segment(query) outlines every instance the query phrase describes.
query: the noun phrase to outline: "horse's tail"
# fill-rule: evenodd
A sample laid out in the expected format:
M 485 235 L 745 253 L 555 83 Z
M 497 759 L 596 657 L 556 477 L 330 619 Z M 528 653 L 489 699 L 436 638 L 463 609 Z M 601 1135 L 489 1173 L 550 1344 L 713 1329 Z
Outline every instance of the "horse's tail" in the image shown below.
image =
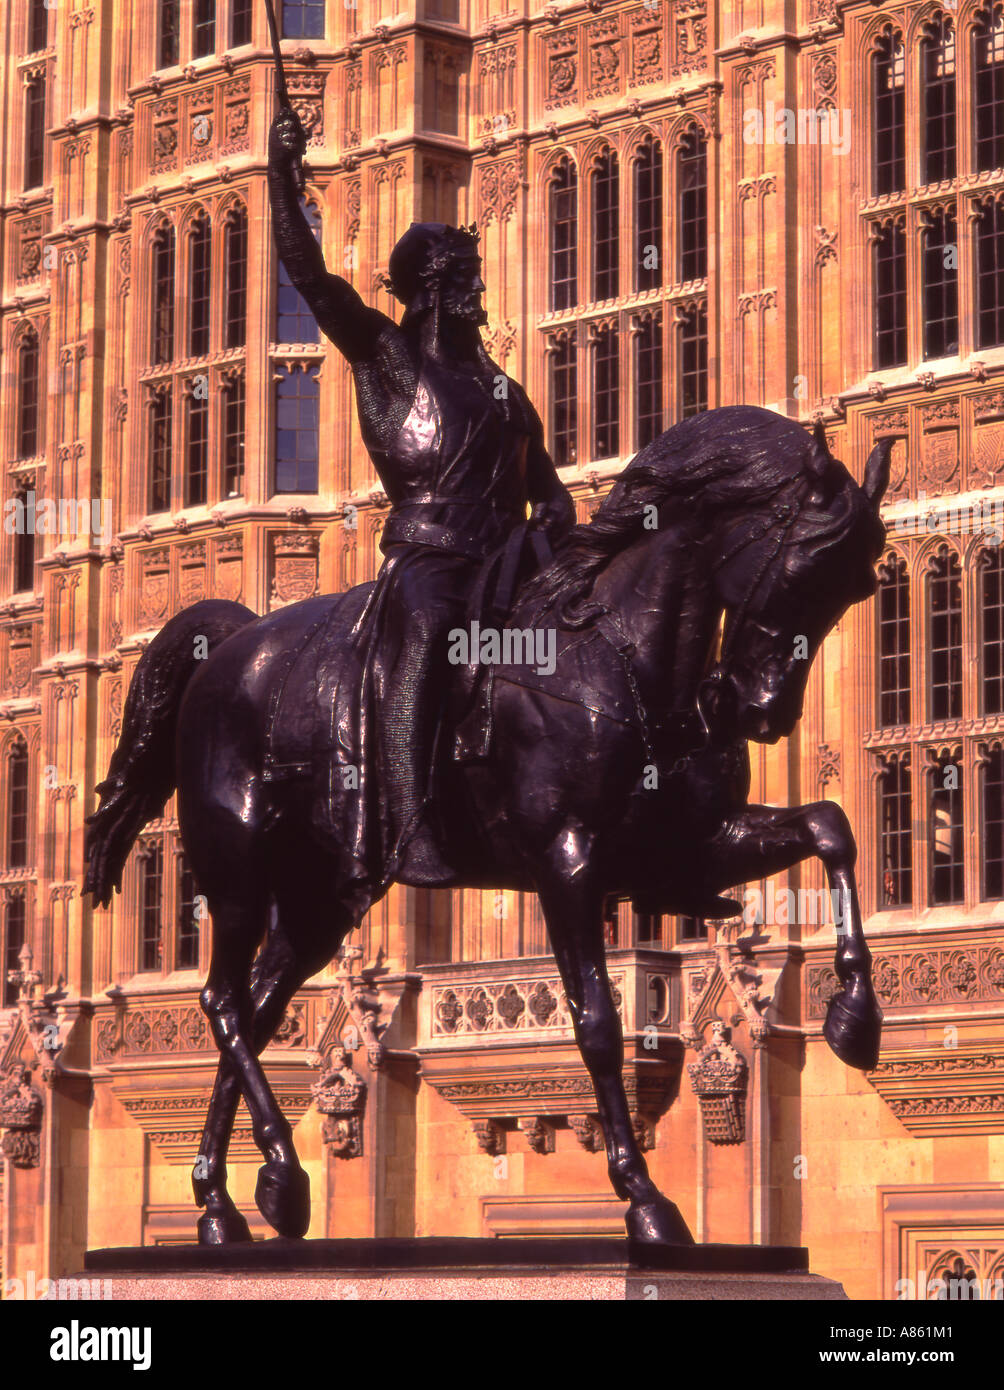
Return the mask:
M 175 787 L 175 733 L 178 714 L 187 685 L 203 658 L 258 615 L 239 603 L 209 599 L 182 610 L 166 624 L 142 655 L 133 676 L 125 705 L 120 739 L 111 759 L 107 777 L 96 788 L 101 800 L 97 809 L 88 819 L 84 854 L 87 865 L 84 889 L 99 906 L 109 905 L 113 887 L 120 891 L 124 863 L 143 826 L 159 815 Z

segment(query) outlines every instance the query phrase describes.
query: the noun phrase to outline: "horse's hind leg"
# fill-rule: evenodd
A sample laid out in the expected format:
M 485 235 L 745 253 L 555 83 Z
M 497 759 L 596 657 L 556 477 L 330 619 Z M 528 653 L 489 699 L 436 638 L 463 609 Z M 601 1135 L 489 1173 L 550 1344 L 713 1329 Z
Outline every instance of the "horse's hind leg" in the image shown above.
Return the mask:
M 607 974 L 603 930 L 603 896 L 588 879 L 589 846 L 584 835 L 569 830 L 552 849 L 548 870 L 539 878 L 538 891 L 573 1022 L 575 1038 L 592 1081 L 605 1138 L 609 1176 L 618 1196 L 631 1202 L 626 1220 L 629 1239 L 661 1244 L 693 1244 L 693 1239 L 677 1207 L 660 1193 L 652 1181 L 634 1132 L 623 1082 L 623 1037 Z
M 822 1031 L 829 1045 L 842 1062 L 862 1070 L 872 1070 L 878 1063 L 882 1016 L 871 978 L 871 955 L 864 934 L 854 872 L 856 849 L 853 833 L 844 811 L 835 802 L 822 801 L 788 809 L 752 805 L 732 818 L 710 844 L 709 862 L 723 887 L 785 870 L 815 854 L 822 860 L 838 918 L 835 969 L 843 987 L 830 1001 Z
M 269 1043 L 283 1017 L 287 1004 L 302 984 L 331 960 L 354 923 L 350 913 L 329 909 L 331 915 L 322 928 L 316 905 L 335 902 L 335 885 L 327 875 L 323 883 L 313 866 L 288 864 L 285 884 L 276 890 L 277 908 L 263 949 L 255 963 L 251 979 L 253 1047 L 258 1056 Z M 240 1092 L 239 1078 L 222 1055 L 199 1153 L 205 1169 L 192 1177 L 197 1203 L 207 1209 L 199 1222 L 199 1241 L 205 1245 L 251 1240 L 249 1228 L 226 1191 L 226 1154 Z

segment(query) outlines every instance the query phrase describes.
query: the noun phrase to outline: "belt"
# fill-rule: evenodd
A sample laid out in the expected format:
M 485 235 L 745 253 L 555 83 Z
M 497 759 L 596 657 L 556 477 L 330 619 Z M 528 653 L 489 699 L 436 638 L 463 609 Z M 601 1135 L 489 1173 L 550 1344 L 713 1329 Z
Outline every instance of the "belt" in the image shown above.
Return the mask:
M 473 560 L 483 560 L 498 544 L 498 540 L 490 542 L 472 535 L 462 533 L 453 528 L 428 521 L 408 519 L 391 515 L 385 524 L 380 544 L 384 552 L 390 546 L 400 544 L 418 544 L 464 556 Z

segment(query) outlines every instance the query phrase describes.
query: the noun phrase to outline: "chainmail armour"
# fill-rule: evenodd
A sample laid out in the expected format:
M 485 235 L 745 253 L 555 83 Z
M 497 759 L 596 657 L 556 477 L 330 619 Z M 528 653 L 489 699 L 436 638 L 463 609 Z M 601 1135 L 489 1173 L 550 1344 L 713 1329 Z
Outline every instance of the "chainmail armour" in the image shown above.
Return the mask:
M 291 279 L 313 311 L 322 330 L 349 361 L 355 382 L 362 437 L 392 507 L 380 542 L 386 558 L 354 635 L 362 656 L 357 737 L 361 792 L 352 839 L 359 848 L 374 841 L 372 824 L 366 834 L 361 819 L 379 815 L 383 863 L 369 868 L 373 877 L 415 884 L 448 883 L 452 870 L 443 862 L 431 793 L 437 733 L 445 701 L 447 632 L 463 623 L 480 564 L 526 516 L 527 503 L 548 502 L 569 525 L 575 512 L 544 448 L 540 421 L 521 387 L 510 379 L 500 400 L 495 385 L 504 375 L 479 343 L 471 360 L 449 362 L 422 347 L 421 321 L 436 311 L 437 275 L 465 241 L 468 255 L 475 243 L 467 233 L 435 224 L 412 224 L 390 260 L 394 289 L 407 306 L 402 326 L 364 303 L 349 283 L 326 272 L 319 247 L 299 207 L 290 167 L 272 158 L 268 171 L 277 248 Z

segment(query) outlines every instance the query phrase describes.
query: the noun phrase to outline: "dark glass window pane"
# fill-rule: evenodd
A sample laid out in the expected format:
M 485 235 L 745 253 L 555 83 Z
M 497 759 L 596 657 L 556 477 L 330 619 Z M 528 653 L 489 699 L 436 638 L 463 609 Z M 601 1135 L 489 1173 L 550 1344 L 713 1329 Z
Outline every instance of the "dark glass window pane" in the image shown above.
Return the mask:
M 664 431 L 663 380 L 663 350 L 661 317 L 653 315 L 644 321 L 635 337 L 636 427 L 636 446 L 641 449 L 658 437 Z
M 999 548 L 983 551 L 980 556 L 982 639 L 982 712 L 987 715 L 1004 713 L 1004 556 Z
M 936 905 L 962 902 L 964 898 L 963 865 L 963 813 L 962 768 L 959 760 L 945 757 L 931 771 L 929 815 L 929 829 L 931 868 L 931 902 Z
M 934 720 L 961 718 L 962 713 L 962 593 L 959 561 L 957 555 L 943 552 L 936 558 L 928 580 L 929 626 L 930 717 Z
M 161 842 L 152 842 L 140 856 L 140 896 L 141 914 L 140 969 L 144 971 L 161 969 L 162 954 L 163 848 Z
M 150 408 L 151 429 L 150 452 L 151 459 L 150 480 L 149 512 L 167 511 L 171 504 L 171 455 L 172 443 L 171 390 L 167 388 L 156 393 Z
M 232 0 L 231 46 L 235 47 L 252 42 L 252 8 L 253 0 Z
M 313 366 L 304 371 L 285 369 L 276 386 L 276 410 L 275 489 L 277 493 L 300 492 L 318 492 L 319 429 L 319 395 L 318 368 Z
M 37 335 L 30 331 L 22 339 L 18 354 L 18 389 L 16 454 L 19 459 L 32 458 L 38 451 L 39 400 L 39 345 Z
M 176 65 L 179 60 L 179 0 L 160 0 L 160 26 L 158 48 L 159 67 L 163 68 Z
M 954 178 L 956 173 L 956 65 L 955 30 L 951 22 L 942 18 L 922 44 L 924 181 L 929 183 Z
M 905 364 L 907 358 L 906 242 L 903 224 L 897 220 L 883 225 L 874 246 L 873 257 L 874 276 L 875 360 L 876 369 Z
M 879 828 L 880 838 L 879 855 L 880 869 L 879 902 L 883 908 L 906 906 L 912 902 L 912 877 L 911 776 L 908 761 L 895 759 L 887 764 L 879 778 Z
M 551 309 L 561 310 L 573 307 L 577 301 L 577 194 L 574 168 L 567 159 L 559 165 L 549 190 Z
M 315 343 L 319 341 L 319 327 L 310 308 L 293 284 L 281 259 L 278 264 L 277 306 L 275 342 L 295 344 Z M 317 239 L 320 240 L 321 223 L 319 215 L 314 207 L 301 199 L 300 206 Z
M 1004 201 L 993 200 L 983 206 L 976 221 L 977 346 L 990 347 L 1004 344 Z
M 244 346 L 246 341 L 248 265 L 248 229 L 247 214 L 242 210 L 237 210 L 231 214 L 228 224 L 226 240 L 226 259 L 227 271 L 225 344 L 227 348 Z
M 976 169 L 982 171 L 1004 167 L 1004 12 L 997 6 L 990 22 L 985 15 L 974 33 L 974 73 L 975 77 L 974 110 Z
M 874 193 L 878 195 L 898 191 L 905 186 L 905 52 L 900 34 L 889 32 L 880 38 L 873 60 L 874 104 Z
M 705 308 L 690 310 L 684 314 L 678 326 L 679 386 L 680 418 L 707 410 L 708 399 L 707 342 L 707 313 Z
M 695 127 L 686 133 L 678 153 L 677 163 L 679 198 L 679 280 L 683 282 L 705 278 L 707 274 L 707 149 L 705 139 Z
M 223 475 L 225 497 L 238 496 L 242 493 L 244 484 L 245 416 L 245 388 L 243 376 L 236 376 L 228 383 L 224 392 L 223 447 L 224 462 Z
M 191 506 L 203 505 L 207 499 L 208 469 L 208 437 L 209 409 L 208 392 L 203 396 L 204 382 L 197 379 L 195 389 L 199 394 L 189 394 L 186 398 L 186 475 L 185 483 L 186 505 Z
M 618 335 L 615 329 L 608 327 L 599 332 L 593 345 L 594 459 L 614 457 L 619 451 L 619 360 Z
M 23 529 L 14 533 L 14 584 L 15 592 L 31 592 L 34 588 L 35 578 L 34 571 L 35 549 L 35 538 L 34 529 L 29 529 L 27 522 L 29 495 L 27 490 L 22 489 L 17 495 L 21 505 L 20 515 Z
M 937 212 L 924 232 L 923 249 L 923 326 L 925 359 L 956 354 L 959 346 L 958 323 L 958 248 L 956 216 L 954 212 Z
M 8 788 L 8 827 L 7 866 L 11 868 L 27 866 L 28 842 L 28 786 L 29 756 L 27 746 L 21 741 L 13 746 L 7 760 Z
M 882 727 L 901 725 L 910 722 L 910 631 L 909 586 L 905 561 L 897 557 L 881 568 L 877 602 L 879 638 L 879 722 Z
M 551 453 L 556 466 L 562 466 L 576 462 L 577 454 L 576 420 L 577 412 L 577 358 L 573 333 L 561 335 L 550 352 Z
M 19 991 L 19 985 L 10 979 L 10 972 L 19 972 L 21 968 L 20 952 L 25 942 L 25 899 L 20 891 L 8 898 L 5 913 L 5 929 L 4 970 L 2 988 L 3 1007 L 8 1008 L 13 1007 L 17 1002 Z
M 634 180 L 635 248 L 636 259 L 635 288 L 639 291 L 654 289 L 662 284 L 663 166 L 662 147 L 660 142 L 648 140 L 641 148 L 633 166 Z
M 1004 898 L 1004 752 L 998 748 L 989 752 L 983 772 L 983 896 L 986 900 Z
M 196 58 L 208 56 L 215 51 L 216 0 L 195 0 L 194 11 L 193 53 Z
M 28 32 L 27 53 L 34 53 L 39 52 L 47 48 L 48 22 L 48 10 L 44 0 L 30 0 Z
M 196 915 L 196 900 L 197 894 L 195 881 L 184 855 L 179 855 L 177 859 L 178 875 L 175 962 L 175 969 L 190 969 L 198 966 L 199 931 L 199 921 Z
M 616 154 L 608 152 L 601 157 L 592 176 L 594 265 L 593 298 L 598 301 L 614 298 L 619 294 L 619 166 Z
M 25 90 L 24 103 L 25 118 L 24 141 L 24 190 L 40 187 L 44 180 L 45 95 L 45 84 L 41 77 L 29 82 Z
M 152 361 L 157 365 L 171 362 L 174 354 L 174 308 L 175 290 L 174 279 L 175 245 L 173 228 L 161 227 L 154 240 L 152 262 L 152 307 L 153 311 L 152 334 Z
M 190 288 L 189 292 L 190 328 L 189 355 L 193 357 L 208 354 L 210 343 L 211 240 L 208 219 L 200 218 L 193 227 L 190 239 Z
M 325 29 L 324 18 L 324 0 L 282 0 L 281 28 L 283 37 L 323 38 Z

